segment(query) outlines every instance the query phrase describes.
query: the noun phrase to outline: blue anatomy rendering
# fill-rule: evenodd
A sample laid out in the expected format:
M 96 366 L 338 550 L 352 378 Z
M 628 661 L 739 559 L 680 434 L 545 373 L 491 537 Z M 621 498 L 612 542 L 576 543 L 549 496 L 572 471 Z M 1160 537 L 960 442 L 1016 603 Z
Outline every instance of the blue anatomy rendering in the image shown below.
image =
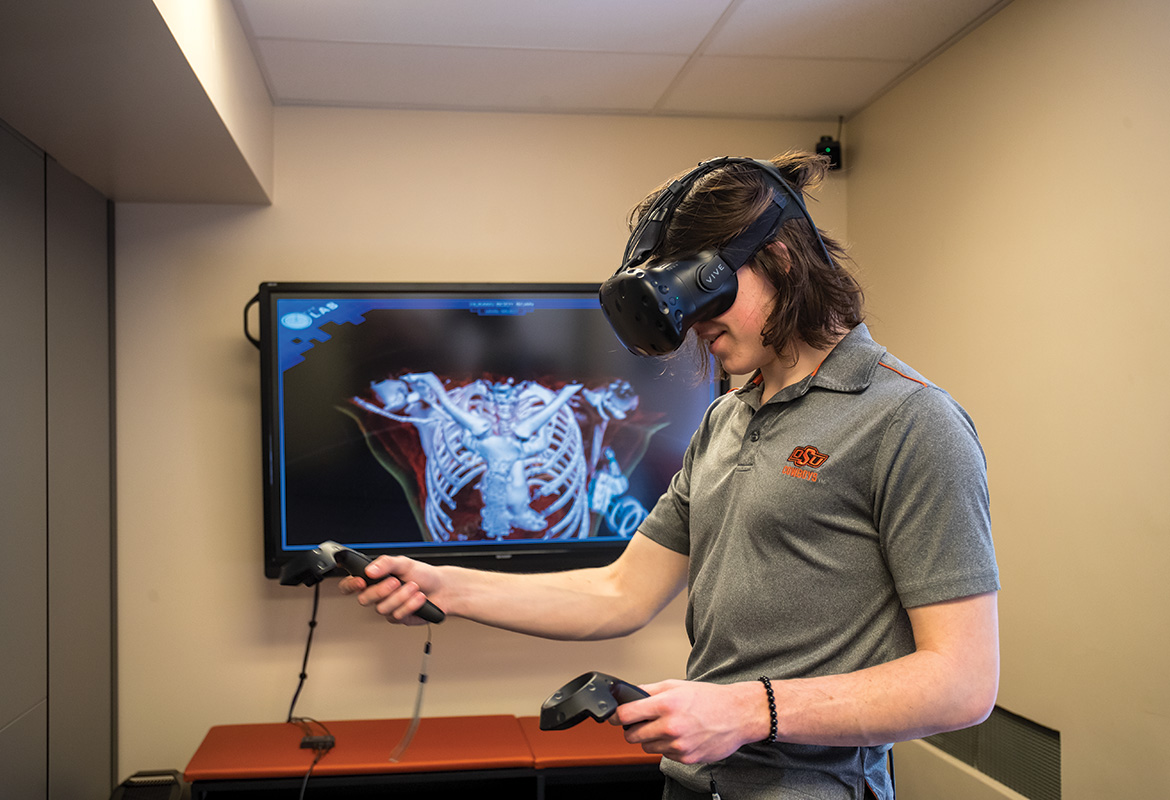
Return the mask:
M 590 511 L 604 519 L 613 534 L 628 538 L 648 512 L 637 499 L 626 495 L 629 482 L 612 448 L 605 444 L 609 421 L 622 420 L 637 407 L 638 397 L 626 381 L 619 380 L 593 388 L 571 382 L 554 389 L 533 381 L 478 379 L 462 385 L 446 385 L 432 372 L 419 372 L 371 383 L 370 398 L 354 396 L 350 402 L 369 413 L 414 427 L 423 455 L 423 515 L 430 537 L 443 541 L 483 538 L 585 538 L 592 529 Z M 467 510 L 466 489 L 478 491 L 478 522 L 473 533 L 453 519 L 456 509 Z M 581 419 L 588 419 L 584 437 Z

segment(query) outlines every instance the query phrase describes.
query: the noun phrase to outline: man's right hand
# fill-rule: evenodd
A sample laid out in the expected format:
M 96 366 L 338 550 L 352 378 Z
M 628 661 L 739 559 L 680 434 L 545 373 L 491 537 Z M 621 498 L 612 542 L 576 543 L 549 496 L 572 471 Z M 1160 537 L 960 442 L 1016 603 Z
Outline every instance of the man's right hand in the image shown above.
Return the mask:
M 435 567 L 404 557 L 382 555 L 367 566 L 366 573 L 372 578 L 388 577 L 370 586 L 363 578 L 349 576 L 341 580 L 339 587 L 343 594 L 356 595 L 360 605 L 373 608 L 390 622 L 408 625 L 420 625 L 426 622 L 413 614 L 429 599 L 420 586 L 425 585 L 433 592 L 438 590 L 440 579 L 438 571 Z

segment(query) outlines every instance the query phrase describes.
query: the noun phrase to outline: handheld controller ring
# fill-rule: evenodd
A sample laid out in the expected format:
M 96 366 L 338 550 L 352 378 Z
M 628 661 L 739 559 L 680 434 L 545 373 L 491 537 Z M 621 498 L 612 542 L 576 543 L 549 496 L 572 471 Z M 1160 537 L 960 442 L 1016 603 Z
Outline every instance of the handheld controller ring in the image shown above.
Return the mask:
M 365 568 L 373 561 L 368 556 L 333 541 L 327 541 L 288 562 L 281 568 L 280 585 L 301 585 L 312 586 L 339 569 L 353 576 L 362 578 L 369 585 L 376 584 L 390 575 L 375 579 L 366 575 Z M 427 622 L 440 623 L 445 619 L 445 613 L 428 600 L 414 614 Z
M 595 671 L 580 675 L 556 691 L 542 704 L 539 723 L 540 730 L 562 730 L 572 727 L 590 717 L 599 722 L 606 720 L 615 712 L 618 705 L 647 697 L 648 693 L 636 686 L 607 674 Z

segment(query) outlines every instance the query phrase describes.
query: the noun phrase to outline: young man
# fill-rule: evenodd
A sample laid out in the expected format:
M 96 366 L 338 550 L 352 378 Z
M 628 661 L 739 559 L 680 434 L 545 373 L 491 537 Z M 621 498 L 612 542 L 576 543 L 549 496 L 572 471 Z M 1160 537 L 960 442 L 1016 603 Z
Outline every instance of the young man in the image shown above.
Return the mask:
M 695 339 L 729 374 L 752 375 L 746 386 L 715 401 L 692 439 L 681 469 L 619 559 L 607 567 L 544 575 L 490 574 L 382 556 L 367 574 L 399 576 L 367 588 L 357 577 L 344 580 L 341 588 L 394 621 L 408 623 L 427 597 L 451 614 L 498 627 L 549 638 L 588 639 L 623 636 L 643 626 L 685 587 L 688 592 L 687 631 L 692 643 L 686 679 L 642 686 L 651 697 L 620 706 L 616 714 L 628 740 L 665 757 L 666 797 L 776 798 L 891 798 L 894 792 L 884 763 L 891 743 L 982 722 L 993 706 L 998 686 L 997 572 L 990 532 L 985 462 L 971 421 L 953 399 L 874 343 L 862 321 L 861 295 L 840 245 L 817 231 L 803 211 L 766 234 L 737 272 L 731 305 L 690 323 Z M 734 159 L 653 192 L 632 214 L 636 225 L 668 190 L 678 193 L 646 267 L 730 247 L 770 208 L 783 202 L 782 180 L 793 200 L 824 177 L 826 162 L 810 153 L 774 158 L 775 175 L 751 160 Z

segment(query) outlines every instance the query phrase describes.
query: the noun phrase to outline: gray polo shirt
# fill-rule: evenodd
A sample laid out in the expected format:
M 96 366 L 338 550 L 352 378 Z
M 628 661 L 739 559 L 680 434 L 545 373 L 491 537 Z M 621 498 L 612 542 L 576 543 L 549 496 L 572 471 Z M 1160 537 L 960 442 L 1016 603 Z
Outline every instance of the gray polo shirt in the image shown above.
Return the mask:
M 998 575 L 991 538 L 985 460 L 971 420 L 951 397 L 885 351 L 860 324 L 837 345 L 813 375 L 781 391 L 761 406 L 761 386 L 753 383 L 714 402 L 691 440 L 682 468 L 639 530 L 650 539 L 690 557 L 687 631 L 692 643 L 687 672 L 688 679 L 726 683 L 766 676 L 777 679 L 845 673 L 889 661 L 914 651 L 913 637 L 905 609 L 999 589 Z M 854 786 L 881 763 L 886 748 L 821 748 L 783 745 L 745 747 L 716 772 L 734 773 L 733 764 L 855 774 L 833 777 Z M 708 787 L 706 772 L 667 761 L 665 771 L 700 791 Z M 826 790 L 812 797 L 851 797 Z

